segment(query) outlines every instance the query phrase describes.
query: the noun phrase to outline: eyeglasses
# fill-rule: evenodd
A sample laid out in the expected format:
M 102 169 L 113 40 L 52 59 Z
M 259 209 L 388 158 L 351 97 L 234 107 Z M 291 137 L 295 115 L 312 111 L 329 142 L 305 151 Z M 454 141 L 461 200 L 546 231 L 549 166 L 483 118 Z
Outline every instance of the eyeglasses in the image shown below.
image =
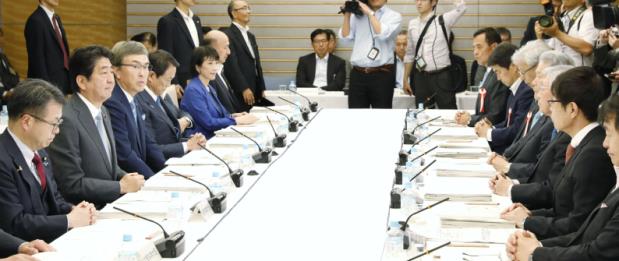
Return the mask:
M 552 103 L 562 102 L 560 100 L 556 99 L 552 99 L 547 101 L 550 107 L 551 105 L 552 107 Z
M 60 118 L 57 123 L 50 122 L 33 114 L 27 113 L 23 113 L 26 115 L 28 115 L 34 118 L 34 119 L 47 124 L 53 127 L 52 131 L 54 132 L 59 129 L 60 125 L 64 122 L 64 119 Z
M 151 64 L 147 64 L 141 65 L 143 64 L 139 64 L 135 63 L 137 64 L 120 64 L 120 66 L 124 66 L 132 68 L 136 70 L 140 70 L 139 69 L 151 71 L 152 70 L 152 66 Z
M 239 8 L 233 10 L 237 11 L 251 11 L 251 8 L 248 6 L 246 6 L 244 7 Z
M 323 39 L 319 40 L 313 40 L 312 43 L 315 44 L 324 44 L 328 43 L 328 40 L 326 39 Z
M 519 75 L 522 77 L 524 77 L 525 74 L 537 66 L 538 65 L 533 65 L 535 66 L 532 66 L 527 69 L 523 72 L 519 69 L 518 70 Z

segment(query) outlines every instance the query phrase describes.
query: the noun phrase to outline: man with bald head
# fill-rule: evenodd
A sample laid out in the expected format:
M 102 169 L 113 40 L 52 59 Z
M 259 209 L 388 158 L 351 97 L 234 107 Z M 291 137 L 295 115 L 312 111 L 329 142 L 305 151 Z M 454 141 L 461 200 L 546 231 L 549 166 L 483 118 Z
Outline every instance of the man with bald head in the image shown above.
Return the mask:
M 210 83 L 216 90 L 217 95 L 222 104 L 230 114 L 242 112 L 243 110 L 239 101 L 234 94 L 234 89 L 223 73 L 224 68 L 223 66 L 231 52 L 229 40 L 226 34 L 218 30 L 210 30 L 205 36 L 206 45 L 214 48 L 218 52 L 219 60 L 222 65 L 222 67 L 218 70 L 215 81 Z

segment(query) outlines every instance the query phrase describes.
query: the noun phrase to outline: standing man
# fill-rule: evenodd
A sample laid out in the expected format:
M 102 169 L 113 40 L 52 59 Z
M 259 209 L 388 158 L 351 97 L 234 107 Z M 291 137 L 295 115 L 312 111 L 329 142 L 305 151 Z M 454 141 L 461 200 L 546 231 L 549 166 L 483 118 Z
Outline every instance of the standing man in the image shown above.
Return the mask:
M 242 0 L 233 0 L 229 3 L 227 12 L 233 23 L 224 31 L 230 40 L 230 47 L 231 53 L 224 65 L 224 73 L 231 84 L 239 100 L 243 102 L 242 106 L 244 111 L 249 111 L 253 105 L 264 106 L 268 106 L 273 104 L 264 98 L 265 83 L 259 55 L 258 46 L 254 34 L 249 31 L 248 23 L 250 22 L 251 9 L 248 3 Z
M 49 148 L 49 153 L 56 173 L 55 177 L 62 194 L 69 202 L 76 204 L 84 200 L 91 202 L 99 209 L 119 198 L 122 194 L 139 191 L 144 182 L 144 177 L 136 173 L 127 174 L 119 167 L 116 158 L 116 148 L 109 114 L 103 103 L 111 96 L 114 85 L 114 77 L 110 60 L 112 55 L 109 50 L 100 46 L 89 46 L 76 50 L 70 60 L 70 74 L 76 94 L 68 98 L 67 105 L 63 107 L 63 123 L 60 127 L 60 132 Z
M 215 89 L 219 99 L 222 104 L 230 114 L 240 113 L 243 112 L 242 104 L 237 97 L 230 83 L 223 72 L 223 65 L 231 54 L 230 47 L 230 43 L 227 35 L 221 31 L 217 30 L 211 30 L 205 36 L 206 45 L 214 48 L 217 52 L 219 56 L 219 62 L 221 63 L 220 70 L 217 72 L 216 79 L 210 83 Z
M 67 40 L 67 36 L 59 16 L 54 13 L 59 4 L 59 0 L 39 0 L 40 5 L 30 16 L 26 23 L 24 32 L 28 56 L 28 78 L 37 78 L 45 80 L 57 86 L 65 95 L 72 93 L 69 81 L 69 48 Z
M 4 32 L 0 26 L 0 108 L 4 104 L 2 100 L 6 93 L 7 92 L 18 84 L 20 79 L 18 73 L 14 69 L 4 51 L 5 43 Z
M 167 51 L 173 55 L 180 64 L 174 82 L 182 86 L 186 86 L 187 82 L 191 77 L 190 65 L 192 52 L 194 48 L 200 46 L 203 40 L 203 33 L 200 19 L 189 9 L 196 4 L 197 0 L 175 0 L 176 8 L 166 15 L 160 18 L 157 26 L 158 44 L 158 48 Z
M 452 10 L 437 17 L 435 13 L 436 7 L 438 0 L 417 0 L 416 6 L 420 16 L 414 19 L 409 22 L 409 43 L 406 54 L 405 60 L 406 66 L 404 79 L 408 79 L 412 75 L 413 86 L 411 88 L 410 83 L 405 82 L 404 87 L 405 92 L 411 95 L 415 94 L 415 100 L 416 104 L 423 103 L 434 95 L 434 99 L 440 109 L 457 109 L 454 88 L 458 79 L 452 79 L 450 69 L 451 64 L 449 54 L 449 39 L 446 39 L 442 26 L 446 31 L 446 35 L 450 34 L 451 28 L 459 19 L 464 13 L 466 9 L 464 0 L 454 0 L 455 9 Z
M 392 104 L 395 81 L 394 55 L 396 35 L 399 31 L 402 18 L 400 14 L 385 6 L 387 0 L 368 0 L 369 6 L 359 1 L 358 2 L 362 14 L 353 16 L 351 12 L 344 12 L 343 24 L 339 34 L 341 41 L 348 44 L 353 44 L 352 52 L 350 60 L 353 67 L 350 73 L 350 82 L 348 98 L 349 108 L 392 108 Z
M 53 172 L 53 165 L 44 149 L 51 143 L 59 131 L 59 127 L 63 121 L 62 116 L 62 111 L 64 100 L 63 94 L 56 88 L 47 82 L 39 79 L 31 79 L 20 83 L 13 91 L 8 103 L 9 117 L 8 127 L 0 137 L 0 210 L 0 228 L 8 233 L 25 240 L 33 240 L 38 238 L 48 242 L 55 240 L 72 228 L 86 226 L 94 223 L 96 218 L 96 210 L 92 204 L 83 201 L 76 206 L 67 203 L 58 191 Z
M 298 62 L 296 74 L 296 83 L 297 87 L 314 87 L 329 91 L 341 91 L 344 87 L 346 75 L 345 61 L 339 57 L 328 52 L 329 38 L 328 32 L 323 29 L 316 29 L 311 33 L 310 38 L 314 52 L 310 54 L 300 57 Z

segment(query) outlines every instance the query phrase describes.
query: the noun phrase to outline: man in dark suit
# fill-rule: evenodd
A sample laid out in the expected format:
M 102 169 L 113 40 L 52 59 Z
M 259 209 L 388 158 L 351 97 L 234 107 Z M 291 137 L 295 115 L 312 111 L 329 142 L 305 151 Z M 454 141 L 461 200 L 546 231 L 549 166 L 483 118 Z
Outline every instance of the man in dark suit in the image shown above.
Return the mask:
M 518 257 L 518 260 L 603 260 L 619 260 L 619 214 L 619 191 L 615 185 L 601 203 L 597 205 L 577 231 L 566 235 L 547 239 L 540 241 L 531 233 L 518 232 L 512 235 L 507 243 L 507 250 L 510 257 Z M 600 119 L 603 119 L 606 136 L 603 145 L 615 168 L 615 175 L 617 175 L 616 170 L 619 165 L 619 97 L 613 96 L 603 104 L 600 110 Z
M 604 131 L 596 121 L 599 104 L 604 100 L 604 94 L 602 81 L 592 68 L 583 66 L 569 70 L 557 77 L 551 88 L 553 98 L 550 102 L 551 118 L 556 129 L 570 135 L 572 139 L 566 150 L 566 164 L 558 178 L 553 185 L 553 207 L 546 209 L 538 209 L 530 211 L 521 204 L 516 203 L 502 213 L 500 217 L 515 223 L 516 225 L 532 232 L 542 239 L 568 234 L 577 230 L 583 223 L 589 214 L 606 196 L 610 190 L 615 185 L 616 179 L 612 163 L 601 145 L 605 137 Z
M 139 191 L 144 182 L 144 177 L 136 173 L 126 174 L 117 164 L 116 148 L 109 113 L 102 103 L 111 96 L 114 85 L 114 76 L 112 70 L 110 50 L 96 45 L 77 49 L 70 60 L 70 73 L 73 87 L 76 93 L 70 97 L 63 109 L 63 123 L 60 127 L 60 132 L 49 148 L 50 157 L 54 165 L 55 177 L 62 194 L 69 202 L 76 204 L 85 200 L 93 203 L 98 208 L 102 208 L 106 203 L 110 203 L 119 198 L 122 194 Z
M 487 139 L 491 148 L 494 152 L 502 154 L 505 149 L 512 143 L 525 118 L 528 109 L 533 99 L 533 92 L 529 86 L 522 80 L 517 67 L 511 62 L 511 58 L 518 47 L 508 43 L 503 43 L 497 46 L 488 60 L 488 65 L 496 72 L 499 79 L 505 86 L 509 86 L 510 93 L 507 102 L 505 120 L 497 124 L 492 124 L 487 120 L 483 120 L 476 123 L 475 130 L 478 136 Z
M 230 40 L 230 47 L 231 53 L 224 65 L 224 73 L 226 76 L 240 101 L 242 101 L 243 110 L 248 111 L 253 105 L 262 106 L 268 106 L 273 104 L 264 98 L 265 85 L 258 46 L 254 34 L 249 31 L 248 24 L 250 20 L 251 9 L 248 3 L 242 0 L 232 0 L 228 6 L 228 15 L 232 20 L 232 24 L 224 31 Z
M 317 29 L 312 32 L 310 37 L 314 51 L 313 53 L 300 57 L 298 62 L 296 74 L 296 87 L 317 87 L 329 91 L 341 91 L 344 87 L 346 75 L 345 61 L 338 56 L 328 53 L 329 34 L 324 29 Z
M 160 18 L 157 25 L 158 44 L 158 48 L 167 51 L 173 55 L 180 64 L 174 82 L 186 87 L 187 82 L 191 77 L 191 56 L 194 48 L 202 45 L 204 35 L 201 24 L 200 18 L 193 13 L 190 8 L 196 4 L 196 0 L 175 0 L 176 8 L 166 15 Z
M 5 43 L 4 32 L 0 26 L 0 108 L 3 104 L 3 98 L 5 95 L 5 93 L 17 85 L 20 79 L 18 73 L 14 69 L 11 64 L 8 58 L 4 52 Z
M 59 131 L 59 126 L 62 122 L 62 109 L 64 102 L 63 94 L 56 88 L 50 84 L 42 80 L 35 79 L 22 82 L 14 90 L 8 103 L 9 117 L 8 127 L 0 137 L 0 210 L 0 229 L 25 240 L 33 240 L 39 238 L 49 242 L 59 237 L 69 229 L 88 225 L 94 223 L 96 216 L 96 210 L 93 205 L 84 201 L 76 206 L 67 203 L 61 195 L 57 188 L 52 169 L 52 165 L 44 148 L 50 144 Z
M 145 115 L 145 126 L 151 137 L 153 137 L 159 148 L 163 153 L 166 159 L 173 157 L 181 157 L 189 151 L 201 149 L 200 145 L 205 145 L 206 140 L 202 134 L 197 134 L 192 136 L 186 141 L 184 141 L 188 136 L 184 134 L 186 129 L 192 128 L 192 119 L 189 114 L 180 110 L 174 105 L 170 96 L 166 94 L 165 90 L 169 86 L 179 64 L 172 55 L 165 51 L 161 50 L 149 55 L 149 59 L 152 69 L 149 74 L 145 90 L 139 93 L 135 97 L 142 111 Z
M 506 102 L 509 95 L 509 89 L 505 87 L 497 77 L 496 73 L 487 64 L 490 56 L 501 40 L 500 36 L 494 28 L 483 28 L 475 32 L 473 40 L 473 50 L 475 59 L 481 66 L 488 66 L 479 87 L 479 93 L 477 97 L 475 108 L 475 114 L 473 115 L 463 111 L 456 113 L 455 120 L 459 125 L 467 125 L 473 128 L 477 122 L 486 118 L 493 124 L 498 124 L 505 120 Z
M 54 248 L 49 245 L 41 240 L 34 240 L 30 242 L 25 241 L 1 230 L 0 231 L 0 258 L 9 257 L 6 259 L 0 259 L 0 261 L 10 261 L 14 260 L 18 261 L 23 260 L 33 261 L 38 260 L 29 256 L 41 252 L 54 251 Z
M 67 36 L 59 16 L 55 14 L 55 10 L 58 6 L 59 1 L 49 0 L 39 0 L 40 5 L 30 16 L 26 23 L 24 31 L 28 56 L 28 78 L 37 78 L 45 80 L 55 85 L 65 94 L 71 94 L 68 72 L 69 68 L 69 48 L 67 40 Z
M 215 80 L 209 83 L 216 89 L 217 96 L 222 104 L 230 114 L 240 113 L 243 112 L 243 108 L 242 104 L 237 97 L 233 88 L 223 72 L 223 65 L 220 70 L 217 73 Z M 205 36 L 206 45 L 215 49 L 219 56 L 219 60 L 222 65 L 226 62 L 231 53 L 229 40 L 227 35 L 221 31 L 217 30 L 211 30 Z
M 145 116 L 135 100 L 135 96 L 145 88 L 150 66 L 147 49 L 140 43 L 132 41 L 117 43 L 112 49 L 113 56 L 112 64 L 117 84 L 114 88 L 111 98 L 105 101 L 104 105 L 109 112 L 116 144 L 118 164 L 125 172 L 138 172 L 148 179 L 165 166 L 165 157 L 146 129 Z

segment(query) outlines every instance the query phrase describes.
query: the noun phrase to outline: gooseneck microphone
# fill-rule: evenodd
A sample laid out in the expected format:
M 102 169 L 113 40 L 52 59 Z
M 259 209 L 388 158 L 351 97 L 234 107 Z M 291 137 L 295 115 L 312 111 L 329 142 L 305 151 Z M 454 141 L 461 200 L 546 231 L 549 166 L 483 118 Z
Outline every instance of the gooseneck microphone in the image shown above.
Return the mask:
M 298 121 L 290 118 L 285 114 L 281 112 L 268 107 L 263 107 L 266 108 L 266 109 L 284 116 L 288 122 L 289 127 L 288 128 L 289 132 L 297 132 L 298 130 L 298 125 L 299 125 Z
M 409 156 L 410 156 L 410 153 L 404 150 L 401 150 L 399 153 L 399 160 L 398 165 L 403 166 L 405 166 Z M 418 159 L 426 155 L 434 150 L 439 147 L 438 145 L 420 154 L 411 160 L 411 162 L 413 162 Z
M 242 186 L 243 184 L 243 175 L 244 173 L 242 169 L 237 169 L 233 171 L 227 162 L 226 162 L 216 154 L 212 151 L 207 148 L 203 145 L 202 144 L 198 144 L 202 149 L 206 151 L 213 156 L 227 167 L 229 174 L 234 184 L 237 188 Z
M 427 165 L 415 175 L 408 181 L 411 182 L 420 175 L 431 166 L 436 162 L 436 159 L 431 162 L 431 163 Z
M 171 235 L 166 232 L 162 225 L 155 221 L 132 212 L 113 206 L 113 210 L 114 209 L 137 218 L 148 221 L 155 224 L 160 227 L 163 233 L 164 238 L 160 239 L 155 242 L 155 246 L 161 257 L 166 258 L 175 258 L 180 256 L 185 250 L 185 246 L 184 231 L 180 230 L 173 233 Z
M 288 89 L 289 91 L 306 99 L 308 102 L 311 112 L 315 112 L 317 111 L 318 103 L 316 102 L 311 101 L 309 98 L 301 94 L 296 91 L 289 89 Z
M 404 138 L 404 144 L 414 144 L 417 140 L 417 139 L 414 135 L 415 132 L 418 128 L 431 122 L 441 118 L 441 116 L 438 116 L 434 118 L 422 123 L 418 124 L 411 132 L 406 131 L 405 130 L 403 134 Z
M 209 193 L 209 199 L 207 200 L 209 204 L 213 210 L 213 212 L 217 214 L 221 213 L 225 210 L 227 205 L 226 202 L 226 193 L 224 192 L 220 192 L 216 194 L 214 194 L 208 186 L 203 183 L 198 181 L 194 179 L 178 173 L 174 171 L 168 171 L 172 174 L 181 177 L 198 184 L 206 188 Z
M 413 145 L 417 145 L 424 141 L 425 140 L 429 138 L 438 132 L 442 130 L 442 128 L 438 128 L 438 129 L 434 131 L 428 135 L 427 135 L 413 144 Z
M 425 211 L 438 205 L 449 200 L 449 197 L 447 197 L 430 205 L 423 208 L 411 214 L 407 217 L 406 221 L 402 222 L 398 222 L 400 223 L 400 228 L 403 232 L 407 232 L 406 231 L 408 227 L 408 223 L 413 216 L 424 211 Z M 408 249 L 409 245 L 410 245 L 410 241 L 408 237 L 408 233 L 405 233 L 404 234 L 404 246 L 403 244 L 404 249 Z
M 237 130 L 233 127 L 229 128 L 236 132 L 238 132 L 237 133 L 253 142 L 258 148 L 259 152 L 255 153 L 252 157 L 255 163 L 270 163 L 271 161 L 271 156 L 272 150 L 268 147 L 263 149 L 256 141 L 243 133 Z
M 294 103 L 293 102 L 282 97 L 277 97 L 280 99 L 296 107 L 301 111 L 303 120 L 307 122 L 308 120 L 309 122 L 309 112 L 310 112 L 306 107 L 302 107 Z
M 286 134 L 278 134 L 275 129 L 270 119 L 270 117 L 266 116 L 269 124 L 271 127 L 275 136 L 272 141 L 274 147 L 280 148 L 286 146 Z

